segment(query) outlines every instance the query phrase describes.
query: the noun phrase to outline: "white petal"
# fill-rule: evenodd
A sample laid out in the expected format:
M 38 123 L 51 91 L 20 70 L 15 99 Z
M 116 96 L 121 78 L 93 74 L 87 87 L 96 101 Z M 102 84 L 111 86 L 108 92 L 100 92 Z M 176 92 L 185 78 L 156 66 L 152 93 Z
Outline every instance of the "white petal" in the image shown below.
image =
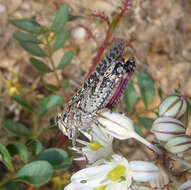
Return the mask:
M 180 117 L 184 114 L 187 108 L 187 103 L 184 99 L 184 98 L 178 95 L 170 95 L 172 96 L 168 96 L 161 104 L 159 108 L 159 116 L 167 116 L 179 118 Z
M 132 136 L 132 131 L 134 134 L 134 129 L 132 120 L 131 120 L 125 116 L 121 114 L 117 113 L 106 112 L 102 112 L 98 118 L 97 119 L 99 123 L 100 127 L 104 128 L 106 132 L 115 137 L 122 140 L 123 139 L 131 138 Z
M 93 190 L 93 188 L 89 186 L 87 186 L 81 183 L 71 183 L 65 187 L 64 190 Z
M 102 182 L 104 180 L 105 180 L 107 173 L 111 170 L 111 166 L 109 165 L 101 165 L 103 166 L 98 166 L 86 168 L 79 171 L 72 176 L 71 179 L 72 182 L 83 183 L 89 186 L 94 187 L 98 187 L 104 185 Z
M 128 181 L 123 181 L 125 182 L 116 183 L 112 183 L 108 184 L 105 190 L 127 190 L 129 186 L 127 182 Z
M 143 161 L 131 161 L 130 163 L 132 170 L 132 175 L 133 179 L 137 182 L 148 182 L 153 180 L 157 178 L 159 174 L 159 170 L 158 167 L 157 167 L 153 164 L 149 162 Z

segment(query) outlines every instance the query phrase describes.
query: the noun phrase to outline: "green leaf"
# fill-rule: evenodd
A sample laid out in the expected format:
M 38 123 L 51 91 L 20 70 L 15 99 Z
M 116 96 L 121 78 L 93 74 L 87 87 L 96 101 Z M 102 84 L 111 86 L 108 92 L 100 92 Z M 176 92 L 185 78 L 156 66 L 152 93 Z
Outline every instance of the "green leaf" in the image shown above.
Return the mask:
M 69 158 L 67 152 L 64 151 L 64 150 L 56 148 L 50 148 L 48 149 L 47 149 L 40 153 L 40 154 L 36 156 L 35 160 L 45 160 L 47 161 L 53 166 L 54 170 L 67 170 L 70 166 L 71 168 L 72 162 L 71 158 Z
M 151 128 L 153 123 L 155 119 L 151 118 L 143 117 L 139 117 L 138 120 L 140 124 L 141 125 L 145 128 L 151 129 L 149 128 Z
M 13 19 L 9 20 L 9 22 L 17 27 L 18 27 L 18 28 L 31 33 L 41 34 L 42 32 L 41 27 L 37 22 L 33 20 L 28 18 L 23 18 L 25 19 Z
M 32 65 L 35 69 L 41 73 L 49 73 L 53 71 L 49 68 L 49 66 L 44 63 L 43 62 L 39 60 L 34 58 L 30 58 L 30 61 Z
M 13 172 L 14 170 L 13 163 L 12 165 L 11 157 L 8 151 L 4 145 L 0 142 L 0 152 L 1 160 L 6 166 L 9 170 Z
M 187 101 L 188 107 L 189 115 L 191 115 L 191 104 L 188 102 Z
M 18 154 L 23 162 L 26 164 L 28 162 L 29 154 L 28 156 L 28 151 L 27 147 L 23 144 L 19 142 L 9 142 L 6 146 L 6 147 L 8 150 L 11 156 L 13 157 L 13 156 Z
M 17 33 L 16 31 L 13 35 L 14 39 L 15 39 L 20 42 L 23 42 L 21 41 L 26 42 L 30 42 L 37 43 L 37 44 L 42 42 L 33 35 L 28 33 L 22 32 L 17 31 Z
M 58 95 L 49 95 L 48 97 L 44 98 L 40 104 L 39 104 L 37 113 L 38 117 L 42 117 L 43 116 L 48 112 L 54 109 L 59 106 L 62 106 L 65 102 L 63 97 Z
M 138 85 L 140 89 L 141 95 L 141 96 L 143 99 L 145 105 L 148 106 L 151 102 L 153 98 L 155 95 L 155 89 L 154 82 L 152 78 L 148 72 L 146 71 L 141 71 L 140 73 L 139 71 L 138 78 Z
M 63 82 L 62 84 L 62 88 L 65 89 L 69 87 L 71 85 L 67 82 Z
M 68 16 L 68 21 L 72 21 L 78 19 L 79 18 L 83 18 L 83 16 L 71 15 L 70 13 Z
M 57 69 L 59 69 L 63 70 L 64 69 L 66 65 L 70 64 L 72 59 L 74 55 L 74 54 L 71 50 L 67 52 L 66 52 L 62 58 L 58 66 L 57 65 Z
M 19 43 L 23 48 L 24 49 L 31 54 L 38 57 L 43 57 L 47 56 L 45 53 L 36 43 L 23 41 L 19 41 Z
M 37 139 L 29 139 L 31 140 L 27 141 L 27 144 L 30 148 L 32 152 L 33 156 L 39 155 L 38 154 L 43 150 L 43 146 L 41 142 Z
M 64 28 L 61 32 L 57 33 L 55 33 L 56 42 L 55 43 L 53 49 L 53 51 L 55 51 L 61 48 L 61 46 L 62 48 L 68 38 L 68 33 Z
M 159 95 L 161 102 L 163 99 L 163 92 L 162 88 L 159 87 L 158 90 L 158 95 Z
M 4 123 L 4 128 L 13 135 L 23 137 L 29 137 L 31 136 L 31 132 L 29 130 L 24 124 L 17 122 L 15 122 L 11 120 L 5 120 Z
M 0 186 L 0 190 L 21 190 L 21 185 L 18 183 L 11 181 L 9 181 L 1 187 Z
M 63 30 L 65 25 L 68 20 L 68 15 L 69 11 L 68 6 L 64 6 L 66 5 L 62 6 L 61 6 L 57 12 L 54 20 L 52 26 L 52 28 L 54 28 L 56 32 L 62 31 Z
M 51 91 L 58 91 L 60 88 L 57 86 L 50 84 L 45 84 L 45 88 Z
M 125 103 L 127 109 L 129 113 L 132 113 L 133 110 L 136 103 L 137 103 L 138 97 L 137 93 L 134 87 L 132 79 L 128 81 L 128 84 L 125 89 L 123 96 L 123 100 Z
M 14 96 L 14 99 L 17 103 L 21 105 L 28 110 L 28 111 L 33 112 L 33 107 L 28 101 L 23 98 L 25 97 L 19 96 Z
M 140 127 L 136 125 L 134 125 L 136 133 L 137 132 L 140 136 L 144 136 L 143 135 L 142 131 Z
M 36 186 L 39 186 L 48 182 L 51 178 L 53 173 L 53 169 L 51 165 L 46 161 L 34 161 L 28 164 L 23 166 L 22 168 L 17 171 L 14 177 L 14 180 L 17 181 L 23 182 L 29 184 Z

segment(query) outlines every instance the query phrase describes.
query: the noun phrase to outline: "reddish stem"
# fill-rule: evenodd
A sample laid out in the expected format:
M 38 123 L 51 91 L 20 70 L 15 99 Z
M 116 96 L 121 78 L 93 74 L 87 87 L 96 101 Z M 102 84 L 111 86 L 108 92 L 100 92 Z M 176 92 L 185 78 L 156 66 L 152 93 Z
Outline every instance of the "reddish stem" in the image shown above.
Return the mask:
M 108 27 L 110 26 L 110 22 L 108 17 L 106 16 L 104 12 L 93 12 L 95 13 L 91 13 L 90 16 L 98 17 L 99 18 L 103 20 L 107 23 Z
M 130 2 L 132 0 L 126 0 L 123 5 L 120 12 L 115 14 L 113 18 L 111 24 L 108 18 L 102 14 L 94 13 L 92 13 L 92 16 L 96 16 L 99 17 L 105 21 L 108 25 L 109 26 L 107 32 L 105 39 L 101 46 L 99 47 L 98 52 L 94 60 L 93 59 L 93 63 L 89 70 L 88 74 L 86 76 L 85 80 L 87 79 L 101 59 L 101 58 L 106 47 L 108 46 L 110 38 L 116 27 L 116 26 L 121 18 L 122 18 L 125 12 L 125 11 L 129 10 Z
M 98 52 L 94 60 L 93 59 L 93 63 L 89 70 L 88 74 L 86 76 L 85 80 L 86 80 L 95 68 L 96 66 L 99 62 L 101 58 L 105 48 L 107 47 L 107 43 L 105 40 L 98 50 Z

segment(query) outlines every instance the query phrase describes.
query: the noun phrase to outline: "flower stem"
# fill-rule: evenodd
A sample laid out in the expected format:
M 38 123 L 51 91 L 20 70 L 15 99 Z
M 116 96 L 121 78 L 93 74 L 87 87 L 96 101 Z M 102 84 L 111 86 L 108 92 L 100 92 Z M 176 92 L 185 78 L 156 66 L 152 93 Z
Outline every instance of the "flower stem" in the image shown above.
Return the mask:
M 47 38 L 47 42 L 46 46 L 47 44 L 48 54 L 48 58 L 52 67 L 54 75 L 57 81 L 59 89 L 60 88 L 62 87 L 62 84 L 58 76 L 57 69 L 55 65 L 54 61 L 52 57 L 52 53 L 53 54 L 51 46 Z M 67 104 L 68 101 L 68 98 L 63 91 L 63 95 Z
M 137 134 L 138 133 L 133 133 L 132 136 L 132 138 L 134 138 L 144 144 L 150 149 L 157 153 L 159 155 L 163 154 L 162 153 L 158 148 L 158 147 L 155 146 L 145 139 Z

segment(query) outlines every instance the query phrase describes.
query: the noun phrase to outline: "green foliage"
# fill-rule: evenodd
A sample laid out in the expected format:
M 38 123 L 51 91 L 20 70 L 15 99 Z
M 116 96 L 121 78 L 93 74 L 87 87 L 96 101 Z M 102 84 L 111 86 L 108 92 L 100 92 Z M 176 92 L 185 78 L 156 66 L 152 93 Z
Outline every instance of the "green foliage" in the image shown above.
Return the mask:
M 12 135 L 22 139 L 22 143 L 19 141 L 9 141 L 5 147 L 1 142 L 0 145 L 0 152 L 1 160 L 10 171 L 14 172 L 14 167 L 12 163 L 12 157 L 18 155 L 25 165 L 24 165 L 17 171 L 12 180 L 6 180 L 2 183 L 0 183 L 0 189 L 7 190 L 14 189 L 16 190 L 20 188 L 20 182 L 36 186 L 42 185 L 49 181 L 53 174 L 53 171 L 63 170 L 64 171 L 68 169 L 72 164 L 72 160 L 64 150 L 56 148 L 46 149 L 38 138 L 39 135 L 46 132 L 50 128 L 58 128 L 55 123 L 53 116 L 50 123 L 53 126 L 46 129 L 39 128 L 39 119 L 52 110 L 66 103 L 63 97 L 59 95 L 50 95 L 43 98 L 41 102 L 37 102 L 37 99 L 28 98 L 26 93 L 13 97 L 14 102 L 15 101 L 27 111 L 31 114 L 31 118 L 33 121 L 33 130 L 30 125 L 31 132 L 22 122 L 10 120 L 4 120 L 3 125 L 5 130 Z M 53 58 L 53 53 L 58 49 L 62 48 L 68 38 L 68 31 L 64 28 L 67 22 L 81 17 L 69 14 L 69 7 L 64 5 L 60 7 L 50 27 L 42 26 L 34 20 L 29 18 L 17 19 L 8 20 L 10 23 L 23 31 L 16 31 L 13 35 L 13 37 L 19 44 L 26 51 L 35 57 L 31 57 L 29 61 L 34 68 L 40 73 L 42 77 L 47 74 L 54 74 L 59 85 L 55 85 L 47 83 L 43 83 L 43 87 L 53 92 L 63 89 L 69 86 L 68 83 L 59 81 L 58 70 L 63 70 L 71 61 L 74 55 L 74 53 L 70 50 L 64 54 L 58 66 L 55 66 Z M 33 91 L 37 89 L 32 88 Z M 40 56 L 40 59 L 36 58 Z M 31 156 L 29 160 L 29 155 Z M 35 161 L 30 162 L 31 160 Z
M 22 48 L 24 49 L 31 54 L 38 57 L 44 57 L 48 56 L 46 54 L 36 43 L 23 41 L 19 41 L 20 46 L 24 47 Z
M 123 100 L 125 103 L 127 109 L 129 113 L 132 113 L 134 107 L 137 102 L 138 98 L 138 96 L 133 84 L 133 81 L 131 80 L 129 80 L 128 84 L 125 89 L 123 96 Z
M 27 141 L 27 144 L 30 149 L 31 149 L 33 156 L 35 156 L 39 154 L 43 149 L 43 145 L 42 144 L 38 139 L 33 139 L 35 140 L 31 139 Z
M 141 128 L 137 125 L 134 125 L 136 133 L 137 132 L 140 136 L 144 136 L 143 135 Z
M 23 162 L 26 164 L 27 163 L 29 158 L 28 151 L 27 147 L 23 144 L 19 142 L 9 142 L 6 146 L 6 147 L 8 150 L 11 156 L 13 157 L 13 156 L 18 154 Z
M 18 31 L 13 34 L 14 39 L 15 39 L 19 42 L 26 42 L 37 43 L 35 44 L 43 43 L 38 39 L 37 38 L 37 37 L 29 33 L 27 33 Z
M 15 101 L 26 109 L 31 112 L 33 112 L 33 107 L 27 100 L 26 101 L 24 97 L 19 96 L 15 96 L 14 99 Z
M 55 35 L 56 41 L 53 48 L 53 51 L 55 51 L 61 48 L 61 46 L 62 48 L 68 38 L 68 33 L 64 28 L 63 30 L 58 32 L 58 34 L 56 31 Z
M 30 58 L 30 61 L 33 67 L 41 73 L 49 73 L 53 71 L 49 68 L 49 66 L 44 63 L 43 62 L 39 60 L 34 58 Z
M 71 158 L 69 158 L 67 153 L 64 150 L 56 148 L 50 148 L 48 149 L 47 149 L 38 154 L 35 159 L 36 161 L 39 160 L 45 160 L 47 161 L 53 166 L 54 170 L 58 171 L 59 170 L 66 170 L 70 167 L 71 167 L 72 162 Z
M 14 171 L 14 168 L 12 163 L 10 154 L 9 153 L 5 146 L 0 142 L 0 152 L 1 160 L 10 171 Z
M 151 102 L 153 98 L 155 95 L 155 87 L 154 82 L 150 74 L 146 71 L 141 71 L 140 73 L 139 71 L 138 77 L 138 81 L 137 83 L 140 89 L 142 99 L 143 99 L 145 105 L 148 106 Z
M 41 26 L 35 21 L 33 19 L 25 18 L 23 19 L 15 19 L 9 20 L 10 23 L 14 25 L 18 28 L 27 32 L 33 33 L 36 34 L 41 34 L 42 32 Z
M 64 29 L 65 25 L 68 20 L 69 8 L 67 6 L 64 6 L 60 7 L 56 14 L 55 18 L 52 24 L 52 28 L 54 28 L 54 30 L 58 33 Z
M 49 96 L 43 99 L 40 104 L 39 104 L 37 113 L 38 117 L 42 117 L 43 116 L 50 111 L 59 106 L 62 106 L 65 102 L 64 98 L 62 96 L 56 95 L 49 95 Z
M 163 90 L 160 88 L 158 88 L 158 94 L 161 101 L 163 100 Z
M 9 181 L 1 187 L 1 190 L 14 190 L 12 189 L 17 190 L 21 190 L 21 185 L 19 183 L 11 181 Z
M 141 125 L 146 128 L 150 129 L 151 128 L 154 121 L 154 119 L 152 118 L 143 117 L 139 117 L 138 120 L 140 125 Z
M 53 91 L 58 91 L 59 89 L 59 87 L 51 84 L 45 84 L 45 88 L 49 90 L 55 92 Z
M 71 63 L 71 59 L 72 60 L 74 55 L 72 51 L 71 50 L 67 52 L 66 52 L 62 58 L 58 66 L 57 65 L 57 69 L 59 69 L 63 70 L 65 67 L 67 65 Z
M 31 133 L 27 127 L 23 124 L 19 122 L 15 122 L 11 120 L 5 120 L 4 123 L 4 127 L 7 131 L 13 135 L 23 137 L 30 137 L 31 135 Z
M 189 115 L 191 115 L 191 105 L 188 101 L 188 105 Z
M 39 186 L 43 184 L 48 182 L 51 178 L 53 173 L 53 169 L 49 162 L 45 161 L 34 161 L 28 164 L 27 164 L 17 171 L 15 175 L 14 176 L 14 181 L 17 181 L 22 182 L 36 186 Z

